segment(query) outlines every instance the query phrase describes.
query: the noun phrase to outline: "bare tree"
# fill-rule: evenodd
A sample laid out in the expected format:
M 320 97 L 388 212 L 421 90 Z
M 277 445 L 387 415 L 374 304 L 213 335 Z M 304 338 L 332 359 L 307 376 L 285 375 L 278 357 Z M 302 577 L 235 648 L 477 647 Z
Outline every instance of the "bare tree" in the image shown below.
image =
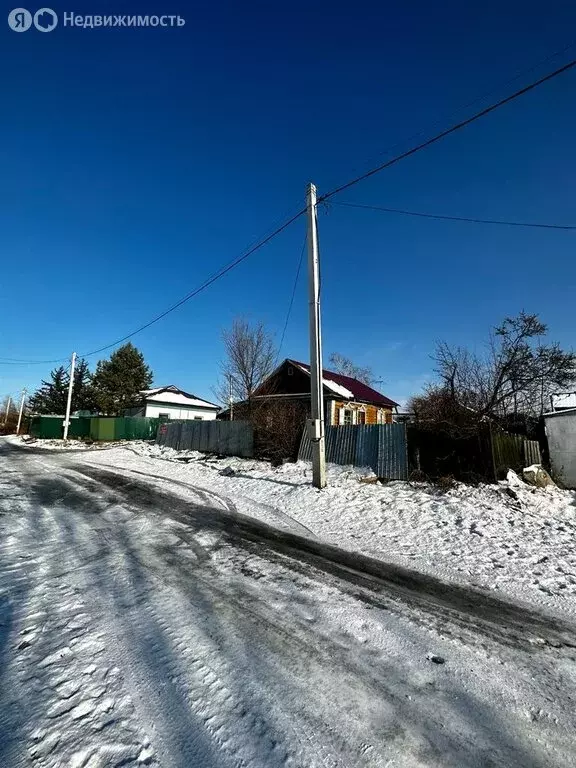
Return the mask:
M 370 367 L 363 367 L 355 365 L 350 359 L 338 353 L 334 353 L 330 355 L 329 362 L 331 366 L 337 373 L 354 378 L 370 386 L 374 380 L 374 373 Z
M 569 387 L 576 379 L 576 355 L 571 351 L 563 351 L 557 343 L 545 344 L 541 340 L 547 333 L 547 327 L 537 315 L 521 312 L 518 316 L 506 318 L 500 326 L 496 327 L 491 335 L 484 355 L 479 355 L 461 347 L 454 348 L 443 342 L 437 345 L 435 359 L 441 383 L 429 388 L 425 394 L 412 400 L 411 406 L 422 419 L 462 426 L 488 418 L 497 419 L 520 413 L 531 416 L 541 415 L 548 401 L 549 393 L 555 389 Z
M 8 411 L 8 397 L 6 396 L 3 400 L 2 404 L 0 407 L 0 434 L 10 434 L 15 433 L 18 419 L 18 402 L 11 401 L 10 409 Z
M 221 366 L 221 379 L 214 392 L 220 402 L 228 405 L 230 394 L 230 384 L 232 387 L 232 397 L 235 402 L 249 400 L 258 385 L 274 370 L 277 354 L 273 336 L 266 329 L 262 322 L 251 325 L 246 319 L 238 318 L 234 320 L 231 328 L 223 331 L 222 335 L 226 356 Z

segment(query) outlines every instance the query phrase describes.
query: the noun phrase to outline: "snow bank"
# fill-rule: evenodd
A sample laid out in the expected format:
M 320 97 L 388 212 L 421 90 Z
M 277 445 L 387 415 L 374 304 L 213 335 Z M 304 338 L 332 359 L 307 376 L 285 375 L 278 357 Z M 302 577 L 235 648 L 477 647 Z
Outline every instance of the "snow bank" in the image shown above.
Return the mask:
M 576 493 L 551 487 L 543 489 L 527 486 L 515 475 L 497 485 L 468 486 L 460 483 L 446 493 L 430 485 L 399 482 L 365 484 L 358 481 L 367 472 L 351 467 L 328 466 L 328 487 L 321 492 L 311 486 L 311 466 L 306 463 L 286 464 L 276 469 L 264 462 L 235 458 L 217 459 L 193 452 L 177 452 L 165 447 L 133 442 L 126 448 L 89 456 L 91 462 L 106 463 L 117 469 L 135 470 L 200 487 L 231 501 L 238 511 L 284 528 L 304 529 L 339 546 L 398 563 L 447 579 L 545 605 L 550 609 L 576 613 L 576 553 L 573 544 L 576 532 Z M 171 491 L 186 494 L 186 487 L 173 485 Z
M 71 439 L 65 443 L 63 440 L 49 439 L 39 439 L 26 435 L 10 435 L 5 438 L 5 440 L 22 447 L 40 448 L 52 451 L 69 451 L 100 450 L 106 448 L 117 446 L 122 443 L 114 442 L 109 442 L 87 443 L 81 440 Z

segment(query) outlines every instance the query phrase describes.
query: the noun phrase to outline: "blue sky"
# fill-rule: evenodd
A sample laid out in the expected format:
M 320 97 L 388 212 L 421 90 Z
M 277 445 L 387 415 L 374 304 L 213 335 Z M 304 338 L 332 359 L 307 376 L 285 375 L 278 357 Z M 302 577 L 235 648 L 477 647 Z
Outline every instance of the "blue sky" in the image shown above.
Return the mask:
M 320 194 L 410 145 L 416 132 L 430 134 L 574 57 L 576 47 L 506 86 L 506 81 L 567 45 L 575 35 L 576 7 L 572 2 L 527 3 L 326 3 L 141 3 L 103 2 L 80 8 L 53 4 L 58 13 L 180 13 L 188 22 L 182 29 L 57 29 L 50 33 L 13 33 L 3 19 L 0 29 L 0 63 L 3 71 L 0 158 L 0 207 L 1 299 L 0 358 L 51 359 L 95 349 L 124 335 L 179 299 L 303 204 L 306 182 L 315 181 Z M 373 367 L 387 396 L 403 400 L 432 377 L 434 341 L 480 345 L 490 327 L 522 309 L 541 314 L 555 339 L 570 347 L 575 339 L 576 233 L 496 227 L 408 218 L 332 205 L 320 215 L 325 360 L 335 350 Z M 452 215 L 575 224 L 576 74 L 573 70 L 440 143 L 339 195 L 341 200 Z M 133 339 L 154 370 L 156 384 L 172 383 L 210 398 L 222 356 L 221 331 L 237 314 L 264 321 L 280 338 L 304 236 L 303 219 L 197 298 Z M 308 359 L 306 285 L 303 270 L 281 356 Z M 0 366 L 0 395 L 36 386 L 52 366 Z M 492 96 L 468 109 L 459 108 L 489 91 Z

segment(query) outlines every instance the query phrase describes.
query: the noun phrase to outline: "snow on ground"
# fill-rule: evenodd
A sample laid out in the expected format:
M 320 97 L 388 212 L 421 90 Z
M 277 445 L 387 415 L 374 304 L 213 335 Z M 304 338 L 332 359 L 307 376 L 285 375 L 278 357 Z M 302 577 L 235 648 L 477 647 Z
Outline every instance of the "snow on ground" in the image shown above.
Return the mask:
M 354 468 L 329 466 L 329 486 L 321 492 L 311 487 L 311 468 L 306 463 L 288 464 L 273 469 L 268 463 L 235 458 L 214 459 L 195 452 L 178 452 L 162 446 L 139 442 L 91 456 L 89 460 L 142 472 L 179 482 L 179 493 L 187 494 L 186 484 L 196 485 L 232 500 L 238 512 L 262 519 L 269 524 L 325 539 L 335 544 L 446 579 L 502 593 L 562 612 L 576 613 L 576 494 L 553 487 L 538 490 L 518 481 L 511 490 L 517 498 L 509 495 L 510 483 L 472 487 L 460 483 L 446 493 L 431 485 L 400 482 L 365 484 L 358 480 L 372 473 Z
M 117 768 L 126 764 L 172 768 L 442 768 L 573 768 L 574 749 L 576 671 L 573 648 L 533 640 L 503 619 L 483 628 L 481 613 L 439 612 L 436 603 L 426 610 L 382 593 L 361 600 L 361 588 L 272 556 L 263 542 L 253 544 L 235 537 L 233 525 L 216 526 L 210 521 L 218 516 L 226 523 L 231 505 L 291 526 L 286 510 L 297 511 L 324 496 L 308 489 L 309 471 L 301 465 L 274 470 L 255 461 L 197 461 L 187 465 L 149 457 L 167 452 L 141 445 L 76 455 L 5 450 L 0 443 L 0 764 L 9 768 Z M 332 505 L 344 515 L 349 501 L 358 502 L 389 489 L 360 487 L 355 472 L 338 468 L 330 472 Z M 247 493 L 268 486 L 277 495 L 253 501 Z M 97 474 L 117 470 L 119 484 L 103 485 Z M 178 489 L 186 498 L 180 509 L 172 493 Z M 167 494 L 150 493 L 150 483 Z
M 36 449 L 56 451 L 73 451 L 96 450 L 103 450 L 112 447 L 117 447 L 125 442 L 105 442 L 91 443 L 78 440 L 70 440 L 66 442 L 62 440 L 52 439 L 39 439 L 25 435 L 20 437 L 12 436 L 6 437 L 7 441 L 17 445 L 22 445 Z

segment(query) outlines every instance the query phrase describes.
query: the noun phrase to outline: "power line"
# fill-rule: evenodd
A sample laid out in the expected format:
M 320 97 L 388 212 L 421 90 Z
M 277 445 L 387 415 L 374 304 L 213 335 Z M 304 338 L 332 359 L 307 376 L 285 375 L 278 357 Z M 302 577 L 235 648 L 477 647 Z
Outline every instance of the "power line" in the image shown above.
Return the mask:
M 303 262 L 303 260 L 307 242 L 307 232 L 304 238 L 304 240 L 298 264 L 290 300 L 286 317 L 276 358 L 275 366 L 278 363 L 288 325 L 294 302 L 298 282 Z
M 513 227 L 538 228 L 561 230 L 576 230 L 576 226 L 568 225 L 558 225 L 552 224 L 485 219 L 433 214 L 371 205 L 354 203 L 348 202 L 332 201 L 332 204 L 347 207 L 365 209 L 409 216 L 433 219 L 464 222 L 483 224 L 512 226 Z
M 380 165 L 343 184 L 318 198 L 318 203 L 322 202 L 368 178 L 435 143 L 481 118 L 530 91 L 576 66 L 576 58 L 561 67 L 531 83 L 521 89 L 485 108 L 470 117 L 463 120 L 436 135 Z
M 384 163 L 339 186 L 318 198 L 318 203 L 322 202 L 387 168 L 433 144 L 517 98 L 574 67 L 576 63 L 575 59 L 508 96 L 485 108 L 474 115 L 458 123 Z M 302 215 L 307 210 L 303 208 L 241 256 L 222 269 L 196 289 L 185 296 L 166 310 L 138 328 L 113 342 L 86 353 L 81 353 L 81 357 L 87 357 L 104 351 L 113 347 L 139 333 L 159 321 L 197 295 L 237 266 L 279 234 Z M 62 362 L 68 357 L 59 359 L 43 361 L 17 360 L 7 358 L 0 360 L 0 364 L 7 365 L 19 365 L 50 364 Z
M 165 317 L 191 299 L 199 294 L 219 279 L 236 267 L 254 253 L 261 248 L 295 221 L 306 211 L 305 207 L 273 231 L 273 232 L 232 262 L 203 283 L 203 284 L 185 296 L 176 303 L 160 314 L 148 322 L 121 338 L 111 343 L 92 351 L 80 354 L 81 357 L 87 357 L 102 352 L 115 346 L 141 332 Z
M 525 76 L 563 54 L 576 45 L 576 40 L 573 40 L 564 47 L 554 52 L 530 66 L 518 72 L 510 78 L 464 104 L 450 111 L 446 118 L 439 118 L 428 124 L 420 130 L 406 138 L 398 141 L 372 156 L 374 160 L 396 149 L 401 146 L 422 136 L 429 130 L 435 126 L 439 125 L 445 119 L 451 118 L 454 119 L 457 113 L 469 108 L 488 98 L 498 91 L 505 88 Z M 368 159 L 366 163 L 371 162 Z
M 23 365 L 46 364 L 52 364 L 66 361 L 70 358 L 66 357 L 67 358 L 62 358 L 53 360 L 43 361 L 33 360 L 35 361 L 28 360 L 14 359 L 4 358 L 0 359 L 0 365 Z
M 132 337 L 156 323 L 203 291 L 236 267 L 286 229 L 302 215 L 307 211 L 303 208 L 251 247 L 247 251 L 214 274 L 198 287 L 167 309 L 146 323 L 122 337 L 109 344 L 103 346 L 97 349 L 79 354 L 79 358 L 85 358 L 112 348 Z M 59 359 L 39 361 L 19 360 L 4 358 L 0 359 L 0 364 L 10 365 L 35 364 L 51 364 L 68 361 L 69 357 Z

